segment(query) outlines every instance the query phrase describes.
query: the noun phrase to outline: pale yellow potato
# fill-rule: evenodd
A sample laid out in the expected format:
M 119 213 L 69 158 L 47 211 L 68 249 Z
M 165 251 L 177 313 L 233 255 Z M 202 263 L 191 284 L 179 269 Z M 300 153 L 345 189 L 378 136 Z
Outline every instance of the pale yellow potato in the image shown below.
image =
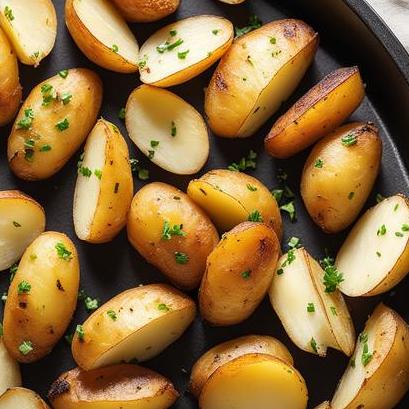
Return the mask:
M 57 18 L 54 6 L 52 0 L 31 0 L 27 1 L 15 0 L 0 0 L 0 25 L 3 29 L 11 42 L 19 60 L 24 64 L 38 66 L 43 59 L 52 51 L 56 40 L 57 30 Z
M 126 126 L 130 137 L 136 145 L 153 163 L 170 172 L 183 175 L 197 173 L 205 164 L 209 155 L 209 138 L 206 124 L 201 114 L 191 105 L 175 94 L 167 90 L 147 85 L 141 85 L 132 92 L 128 99 L 125 116 Z
M 79 368 L 73 369 L 61 375 L 51 386 L 48 397 L 54 409 L 119 409 L 167 409 L 175 402 L 179 395 L 170 381 L 163 376 L 149 369 L 134 365 L 121 364 L 88 371 L 84 371 Z
M 195 318 L 196 310 L 195 303 L 187 296 L 170 286 L 163 284 L 152 284 L 128 290 L 117 295 L 102 306 L 87 319 L 82 326 L 81 338 L 77 330 L 73 339 L 72 346 L 73 357 L 79 367 L 85 370 L 89 370 L 117 363 L 128 362 L 134 359 L 141 362 L 154 357 L 179 338 Z
M 21 386 L 22 382 L 20 370 L 19 366 L 16 360 L 11 357 L 6 348 L 4 344 L 2 336 L 0 336 L 0 396 L 9 388 Z M 2 329 L 1 324 L 0 325 L 0 334 Z
M 31 390 L 19 387 L 15 387 L 7 390 L 4 394 L 0 396 L 0 405 L 1 409 L 49 409 L 49 406 L 43 401 L 41 397 Z
M 9 123 L 14 118 L 20 104 L 22 96 L 22 88 L 19 81 L 19 70 L 16 56 L 10 45 L 10 44 L 3 30 L 0 27 L 0 127 Z
M 94 125 L 102 102 L 102 84 L 97 74 L 87 69 L 70 69 L 66 78 L 56 75 L 37 85 L 31 92 L 23 104 L 17 117 L 8 140 L 8 159 L 11 170 L 19 177 L 26 180 L 39 180 L 48 178 L 58 172 L 66 163 L 82 144 Z M 49 92 L 42 91 L 45 87 L 53 87 Z M 45 97 L 47 106 L 43 105 Z
M 308 391 L 304 380 L 301 375 L 296 369 L 279 359 L 269 355 L 257 354 L 248 354 L 232 360 L 219 368 L 214 372 L 204 386 L 200 395 L 199 402 L 200 409 L 245 409 L 249 408 L 266 409 L 307 409 Z
M 367 211 L 356 223 L 347 237 L 337 255 L 335 263 L 338 269 L 343 275 L 344 280 L 339 287 L 344 294 L 352 297 L 377 295 L 388 291 L 404 279 L 409 271 L 409 199 L 405 196 L 400 194 L 389 197 Z M 364 262 L 361 261 L 364 256 Z
M 134 22 L 151 22 L 159 20 L 175 12 L 179 6 L 181 0 L 112 0 L 127 21 Z
M 326 401 L 327 402 L 324 402 L 316 407 L 315 409 L 331 409 L 331 407 L 330 402 Z
M 138 59 L 139 47 L 136 38 L 119 12 L 109 0 L 66 0 L 65 7 L 65 19 L 67 27 L 76 44 L 89 60 L 102 67 L 112 71 L 123 73 L 133 73 L 138 71 Z
M 224 235 L 218 245 L 207 258 L 207 267 L 199 291 L 199 302 L 201 317 L 213 325 L 222 326 L 238 324 L 249 317 L 261 302 L 269 289 L 281 250 L 279 241 L 273 230 L 264 223 L 246 222 L 240 224 Z
M 43 207 L 31 197 L 17 190 L 7 190 L 5 191 L 0 191 L 0 271 L 10 268 L 14 263 L 18 261 L 29 244 L 45 230 L 46 217 Z
M 220 240 L 216 229 L 205 213 L 183 192 L 173 186 L 158 182 L 147 184 L 137 192 L 132 202 L 127 225 L 128 237 L 132 245 L 147 261 L 155 266 L 177 286 L 186 289 L 193 289 L 198 287 L 206 268 L 206 259 Z M 164 230 L 182 226 L 180 235 L 166 235 Z
M 229 230 L 242 222 L 247 221 L 254 212 L 259 212 L 261 220 L 273 229 L 280 240 L 282 233 L 282 220 L 279 208 L 275 199 L 265 185 L 255 178 L 243 173 L 222 169 L 209 171 L 199 179 L 192 180 L 189 184 L 187 191 L 188 196 L 201 207 L 210 217 L 219 229 L 223 231 Z
M 359 106 L 365 95 L 365 88 L 358 67 L 340 68 L 332 72 L 311 89 L 300 99 L 282 116 L 278 119 L 265 139 L 265 149 L 271 155 L 278 158 L 287 158 L 305 149 L 341 125 Z
M 101 243 L 111 241 L 121 230 L 125 226 L 133 195 L 133 181 L 128 149 L 125 139 L 115 125 L 101 118 L 97 123 L 88 137 L 81 166 L 78 172 L 73 205 L 73 217 L 76 234 L 80 239 L 93 243 Z
M 331 409 L 354 409 L 358 408 L 373 409 L 391 409 L 395 407 L 409 389 L 409 328 L 407 324 L 396 312 L 380 303 L 366 324 L 364 331 L 358 339 L 354 355 L 338 385 L 337 389 L 331 403 Z
M 190 391 L 198 398 L 203 387 L 212 374 L 219 368 L 232 360 L 244 355 L 251 354 L 261 354 L 270 355 L 277 358 L 290 365 L 294 366 L 293 358 L 285 345 L 275 338 L 269 336 L 255 335 L 248 335 L 217 345 L 202 355 L 192 368 L 190 380 Z
M 362 209 L 373 187 L 380 168 L 382 152 L 382 141 L 378 134 L 378 130 L 372 123 L 352 123 L 341 127 L 321 140 L 312 150 L 305 164 L 301 181 L 301 194 L 308 212 L 316 224 L 324 231 L 328 233 L 336 233 L 345 229 L 354 221 Z M 353 144 L 346 147 L 342 142 L 349 139 L 357 141 Z
M 14 278 L 9 288 L 4 313 L 4 343 L 12 357 L 20 362 L 27 363 L 37 361 L 49 353 L 64 334 L 72 318 L 76 306 L 80 279 L 79 260 L 74 244 L 65 234 L 51 231 L 43 233 L 28 247 L 24 253 Z
M 199 15 L 177 21 L 162 28 L 147 39 L 140 49 L 139 62 L 141 81 L 145 83 L 161 87 L 168 87 L 183 83 L 197 76 L 207 69 L 223 56 L 233 42 L 234 32 L 232 23 L 224 17 L 208 15 Z
M 314 58 L 319 42 L 318 34 L 307 24 L 299 20 L 289 19 L 274 21 L 236 39 L 231 47 L 223 57 L 212 78 L 206 92 L 205 103 L 205 110 L 210 127 L 216 135 L 231 138 L 250 137 L 262 126 L 264 122 L 276 112 L 284 101 L 289 97 L 298 85 Z

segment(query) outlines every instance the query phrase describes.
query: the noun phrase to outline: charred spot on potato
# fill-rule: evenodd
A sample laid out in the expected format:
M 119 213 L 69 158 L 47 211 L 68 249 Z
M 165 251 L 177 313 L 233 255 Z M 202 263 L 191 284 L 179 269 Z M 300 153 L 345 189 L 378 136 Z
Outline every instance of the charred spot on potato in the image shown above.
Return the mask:
M 27 303 L 25 302 L 19 302 L 19 307 L 22 309 L 26 309 L 27 307 Z
M 283 26 L 283 31 L 284 37 L 289 38 L 295 38 L 297 35 L 297 25 L 294 23 L 290 22 L 286 22 Z
M 221 91 L 225 91 L 228 90 L 228 86 L 224 78 L 222 73 L 219 71 L 216 72 L 215 80 L 216 88 L 217 88 Z
M 64 379 L 57 379 L 51 386 L 51 387 L 48 393 L 48 398 L 51 402 L 57 398 L 61 395 L 69 391 L 70 389 L 70 384 Z
M 61 291 L 65 291 L 59 279 L 57 279 L 56 284 L 58 290 Z

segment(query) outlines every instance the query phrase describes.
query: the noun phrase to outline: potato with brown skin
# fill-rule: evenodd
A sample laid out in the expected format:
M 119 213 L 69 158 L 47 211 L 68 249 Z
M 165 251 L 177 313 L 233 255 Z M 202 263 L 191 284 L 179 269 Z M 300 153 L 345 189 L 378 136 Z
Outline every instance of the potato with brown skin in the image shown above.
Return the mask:
M 113 1 L 121 13 L 127 21 L 145 23 L 157 21 L 175 12 L 179 6 L 181 0 L 113 0 Z
M 45 80 L 33 89 L 22 106 L 15 122 L 8 140 L 8 159 L 10 167 L 14 174 L 20 178 L 27 180 L 40 180 L 45 179 L 55 174 L 63 167 L 84 141 L 94 125 L 102 102 L 102 84 L 97 74 L 87 69 L 70 69 L 70 70 Z
M 31 390 L 19 387 L 15 387 L 7 390 L 4 394 L 0 396 L 0 407 L 3 409 L 15 409 L 19 408 L 30 409 L 50 409 L 48 405 L 43 401 L 41 397 Z
M 316 224 L 328 233 L 336 233 L 348 227 L 357 217 L 364 205 L 373 187 L 380 168 L 382 152 L 382 141 L 378 134 L 378 130 L 372 123 L 352 123 L 341 127 L 320 141 L 312 150 L 305 164 L 301 181 L 301 194 L 308 212 Z
M 206 267 L 206 259 L 217 244 L 219 239 L 218 233 L 210 220 L 202 210 L 184 193 L 172 186 L 158 182 L 154 182 L 145 186 L 137 192 L 132 202 L 127 225 L 129 240 L 134 248 L 149 262 L 157 267 L 177 286 L 186 289 L 193 289 L 199 286 Z
M 115 409 L 134 409 L 138 408 L 149 409 L 167 409 L 175 402 L 179 395 L 170 381 L 161 375 L 149 369 L 134 365 L 120 364 L 89 371 L 84 371 L 79 368 L 73 369 L 61 375 L 51 386 L 48 397 L 54 409 L 100 409 L 101 407 Z
M 11 356 L 20 362 L 27 363 L 38 361 L 50 352 L 58 341 L 64 334 L 72 318 L 76 306 L 80 276 L 78 256 L 74 245 L 65 234 L 54 232 L 44 232 L 25 250 L 17 271 L 8 291 L 4 314 L 4 342 Z
M 202 318 L 206 320 L 212 325 L 221 326 L 233 325 L 241 322 L 251 315 L 265 296 L 271 283 L 280 252 L 280 244 L 274 231 L 264 223 L 244 222 L 225 234 L 220 242 L 207 259 L 207 268 L 203 277 L 199 293 L 199 305 Z
M 305 149 L 341 125 L 359 106 L 365 95 L 365 91 L 358 67 L 348 67 L 339 69 L 329 74 L 302 97 L 284 114 L 276 122 L 265 139 L 265 149 L 271 156 L 279 158 L 288 158 Z

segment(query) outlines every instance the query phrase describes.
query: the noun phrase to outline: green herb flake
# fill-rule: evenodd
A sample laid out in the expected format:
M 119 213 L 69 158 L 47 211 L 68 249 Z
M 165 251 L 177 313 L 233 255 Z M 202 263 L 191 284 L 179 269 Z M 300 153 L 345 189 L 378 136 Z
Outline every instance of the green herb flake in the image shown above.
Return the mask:
M 31 341 L 27 340 L 26 340 L 21 343 L 23 344 L 20 344 L 19 349 L 18 347 L 20 353 L 25 356 L 29 354 L 29 353 L 33 351 L 33 346 Z
M 177 264 L 187 264 L 189 261 L 189 256 L 187 254 L 180 252 L 175 252 L 175 259 Z
M 180 46 L 184 41 L 181 39 L 179 39 L 173 43 L 169 43 L 169 41 L 167 41 L 164 43 L 156 47 L 157 52 L 161 54 L 162 54 L 166 51 L 171 51 Z
M 385 224 L 383 224 L 377 231 L 377 236 L 382 236 L 386 234 L 387 230 Z
M 173 37 L 177 35 L 177 30 L 170 30 L 169 34 Z
M 271 44 L 275 45 L 277 42 L 276 38 L 274 37 L 270 37 L 270 44 Z
M 357 136 L 353 134 L 347 134 L 347 135 L 341 138 L 341 141 L 344 146 L 348 147 L 356 144 L 357 142 Z
M 2 337 L 4 333 L 3 326 L 1 322 L 0 324 L 0 337 Z
M 251 212 L 248 217 L 248 221 L 255 222 L 263 222 L 263 218 L 261 214 L 258 210 L 255 210 Z
M 350 364 L 351 367 L 354 368 L 356 367 L 356 363 L 355 359 L 351 359 Z
M 119 112 L 118 111 L 118 115 L 119 119 L 124 120 L 125 118 L 126 111 L 125 108 L 121 108 Z
M 285 212 L 289 215 L 290 219 L 291 222 L 295 222 L 297 219 L 295 204 L 295 203 L 296 202 L 292 201 L 288 203 L 280 206 L 280 210 L 284 211 Z
M 65 119 L 58 122 L 57 123 L 55 126 L 60 132 L 62 132 L 69 128 L 69 121 L 66 117 Z
M 94 174 L 100 181 L 102 177 L 102 170 L 99 169 L 95 169 L 94 172 Z
M 162 303 L 158 305 L 158 310 L 166 312 L 170 311 L 170 309 L 166 304 Z
M 111 49 L 114 53 L 118 53 L 119 52 L 119 48 L 118 45 L 114 44 L 113 44 L 111 48 Z
M 251 15 L 248 22 L 248 25 L 244 27 L 240 28 L 239 27 L 235 27 L 235 34 L 236 38 L 243 36 L 243 35 L 248 33 L 261 27 L 262 23 L 260 19 L 255 15 Z
M 99 307 L 99 303 L 98 299 L 94 298 L 89 297 L 91 296 L 86 296 L 84 300 L 84 303 L 86 311 L 89 312 L 95 311 Z
M 148 150 L 148 157 L 151 161 L 154 157 L 155 153 L 156 152 L 152 150 Z
M 68 92 L 66 92 L 61 95 L 61 100 L 63 103 L 63 105 L 66 105 L 70 103 L 72 98 L 72 94 Z
M 330 308 L 332 315 L 337 316 L 338 314 L 337 315 L 337 310 L 335 306 L 331 306 Z
M 53 87 L 53 86 L 47 83 L 46 83 L 41 86 L 42 99 L 43 98 L 42 106 L 48 106 L 54 101 L 57 99 L 57 93 Z
M 191 50 L 187 50 L 182 52 L 178 52 L 178 54 L 177 54 L 179 59 L 186 59 L 187 56 L 190 51 Z
M 58 72 L 58 74 L 61 78 L 66 79 L 69 73 L 69 70 L 67 69 L 63 70 L 62 70 Z
M 315 311 L 315 307 L 314 303 L 308 303 L 307 306 L 307 312 L 312 313 L 316 312 Z
M 334 263 L 334 259 L 328 256 L 319 262 L 324 270 L 325 274 L 324 273 L 323 283 L 325 287 L 325 292 L 332 293 L 336 291 L 340 283 L 344 281 L 343 274 L 338 271 Z
M 72 253 L 72 252 L 68 250 L 62 242 L 60 242 L 55 245 L 55 248 L 57 252 L 58 257 L 65 261 L 69 261 L 73 258 Z
M 289 241 L 288 242 L 288 246 L 292 249 L 300 247 L 300 244 L 301 240 L 297 237 L 291 237 Z
M 369 352 L 369 347 L 367 342 L 366 342 L 363 347 L 361 359 L 362 365 L 365 367 L 371 362 L 373 358 L 373 354 Z
M 403 233 L 399 232 L 395 232 L 395 236 L 398 237 L 403 237 L 404 236 Z
M 38 257 L 37 255 L 33 253 L 34 254 L 30 254 L 30 259 L 31 261 L 35 261 Z
M 399 204 L 396 204 L 394 207 L 393 211 L 396 212 L 399 207 Z
M 18 270 L 18 264 L 16 263 L 12 265 L 9 270 L 10 274 L 9 282 L 12 283 L 13 280 Z
M 377 192 L 376 198 L 376 202 L 378 203 L 382 202 L 385 198 L 382 194 L 378 193 Z
M 161 237 L 162 240 L 171 240 L 172 236 L 178 236 L 185 237 L 187 233 L 183 231 L 183 224 L 177 224 L 172 226 L 174 227 L 171 227 L 168 221 L 165 221 L 163 227 Z
M 238 163 L 234 162 L 230 165 L 228 167 L 229 170 L 234 171 L 244 171 L 248 169 L 256 169 L 257 164 L 256 162 L 257 158 L 257 154 L 254 150 L 250 150 L 247 156 L 248 157 L 242 157 Z
M 115 311 L 111 310 L 109 310 L 108 309 L 107 314 L 113 321 L 116 321 L 117 319 L 117 313 L 116 315 Z
M 256 186 L 249 184 L 247 184 L 247 188 L 249 191 L 254 192 L 258 190 Z
M 92 173 L 91 169 L 90 168 L 81 166 L 78 170 L 79 174 L 80 174 L 85 177 L 91 177 Z
M 177 133 L 177 129 L 176 124 L 174 121 L 171 121 L 171 135 L 172 137 L 176 137 Z
M 12 9 L 8 6 L 5 6 L 4 13 L 5 16 L 10 22 L 14 20 L 15 18 L 13 14 L 13 13 Z
M 248 280 L 250 278 L 251 274 L 251 270 L 247 270 L 241 273 L 241 277 L 246 280 Z
M 76 326 L 75 333 L 77 334 L 80 341 L 84 341 L 85 335 L 85 334 L 82 324 L 81 326 L 80 324 Z
M 13 223 L 13 226 L 18 228 L 21 227 L 21 224 L 16 221 L 11 222 Z
M 403 224 L 401 228 L 402 231 L 407 232 L 409 231 L 409 225 L 407 224 Z
M 318 353 L 318 346 L 316 341 L 313 337 L 310 342 L 310 345 L 312 349 L 315 353 Z
M 30 129 L 34 118 L 34 113 L 32 109 L 30 108 L 24 110 L 24 117 L 17 122 L 17 129 L 21 129 L 28 130 Z
M 44 144 L 46 145 L 42 145 L 39 150 L 41 152 L 47 152 L 51 150 L 53 148 L 48 144 Z
M 155 140 L 151 140 L 150 142 L 150 146 L 153 148 L 157 148 L 155 147 L 159 146 L 160 142 Z
M 316 160 L 314 164 L 314 167 L 317 168 L 322 168 L 324 163 L 323 160 L 319 158 L 319 159 Z
M 18 295 L 29 294 L 31 290 L 31 284 L 24 280 L 18 284 Z

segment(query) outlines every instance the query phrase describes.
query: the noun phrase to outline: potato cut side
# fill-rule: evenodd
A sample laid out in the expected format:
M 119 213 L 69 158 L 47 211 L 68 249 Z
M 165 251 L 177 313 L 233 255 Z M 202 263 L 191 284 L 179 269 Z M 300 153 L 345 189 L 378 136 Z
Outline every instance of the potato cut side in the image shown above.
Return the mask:
M 355 352 L 339 384 L 331 403 L 331 409 L 353 409 L 361 407 L 367 409 L 392 409 L 402 398 L 409 388 L 409 327 L 396 312 L 381 304 L 376 309 L 368 321 L 357 341 Z
M 76 368 L 61 375 L 51 386 L 48 397 L 52 404 L 54 409 L 74 409 L 78 408 L 85 409 L 115 408 L 128 409 L 167 409 L 175 402 L 179 394 L 168 379 L 149 369 L 134 365 L 121 364 L 87 371 Z
M 13 387 L 17 387 L 21 385 L 22 380 L 19 366 L 16 360 L 13 359 L 8 352 L 3 342 L 3 338 L 0 336 L 0 396 L 8 389 Z M 1 323 L 0 325 L 0 330 L 2 330 Z
M 136 39 L 134 35 L 119 12 L 109 0 L 67 0 L 66 5 L 66 20 L 67 26 L 76 43 L 81 50 L 90 60 L 104 68 L 114 71 L 124 73 L 136 72 L 138 69 L 138 63 L 139 47 Z
M 307 408 L 308 394 L 306 384 L 301 375 L 291 366 L 278 359 L 267 355 L 257 354 L 250 354 L 235 359 L 216 370 L 204 386 L 200 396 L 199 403 L 200 409 L 249 409 L 253 408 L 262 409 L 303 409 Z
M 141 47 L 139 57 L 139 64 L 142 82 L 163 87 L 173 86 L 187 81 L 203 72 L 218 60 L 228 49 L 233 41 L 234 33 L 232 23 L 226 19 L 218 16 L 202 15 L 181 20 L 164 27 L 152 35 Z
M 131 138 L 138 148 L 156 164 L 166 170 L 176 174 L 193 174 L 199 171 L 206 163 L 209 153 L 209 143 L 208 132 L 203 117 L 189 104 L 181 98 L 169 91 L 147 85 L 142 85 L 133 91 L 128 100 L 126 108 L 126 126 Z
M 340 285 L 340 290 L 345 294 L 352 297 L 363 296 L 371 296 L 383 293 L 391 289 L 403 279 L 409 271 L 409 199 L 402 195 L 396 195 L 388 198 L 366 212 L 357 222 L 343 244 L 336 258 L 336 265 L 339 271 L 343 274 L 344 280 Z M 365 260 L 362 264 L 363 253 Z
M 41 397 L 34 392 L 28 389 L 18 387 L 16 388 L 12 388 L 8 390 L 2 395 L 0 397 L 0 405 L 1 409 L 49 409 L 49 407 L 41 398 Z
M 57 19 L 55 9 L 52 0 L 32 0 L 28 1 L 14 0 L 0 0 L 0 24 L 9 38 L 20 61 L 24 64 L 38 66 L 41 61 L 50 53 L 54 46 L 57 32 Z
M 44 210 L 40 204 L 30 197 L 19 191 L 14 190 L 0 192 L 0 271 L 11 267 L 21 256 L 28 245 L 38 236 L 44 231 L 46 220 Z
M 88 370 L 116 363 L 127 362 L 136 359 L 140 362 L 150 359 L 160 353 L 169 345 L 181 336 L 194 319 L 196 311 L 195 303 L 182 293 L 167 285 L 158 284 L 139 287 L 126 291 L 116 296 L 101 307 L 89 317 L 82 327 L 84 335 L 80 337 L 77 333 L 73 338 L 72 349 L 74 359 L 81 368 Z

